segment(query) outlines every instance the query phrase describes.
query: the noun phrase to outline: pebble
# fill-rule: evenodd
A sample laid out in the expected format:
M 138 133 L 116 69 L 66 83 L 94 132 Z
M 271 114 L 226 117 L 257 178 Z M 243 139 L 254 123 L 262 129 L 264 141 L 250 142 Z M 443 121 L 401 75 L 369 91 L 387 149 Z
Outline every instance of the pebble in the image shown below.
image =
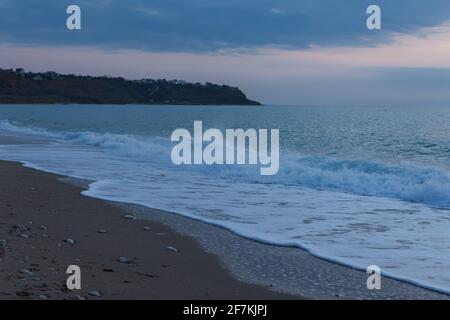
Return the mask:
M 21 271 L 20 269 L 20 273 L 22 273 L 28 275 L 33 275 L 34 273 L 26 269 L 22 269 Z
M 72 239 L 69 238 L 63 241 L 73 246 L 75 243 L 76 242 Z
M 42 294 L 37 297 L 42 300 L 47 300 L 48 298 L 46 295 Z
M 167 249 L 175 252 L 179 252 L 180 251 L 176 248 L 172 246 L 168 246 Z
M 30 238 L 30 236 L 26 234 L 21 234 L 20 237 L 26 239 Z
M 15 225 L 11 228 L 18 230 L 19 231 L 24 231 L 29 230 L 26 226 L 22 225 Z
M 98 233 L 103 234 L 107 233 L 108 232 L 104 229 L 100 229 L 99 231 L 98 229 Z
M 147 226 L 143 228 L 145 229 L 143 230 L 149 231 L 150 229 L 151 228 Z
M 122 263 L 127 264 L 131 263 L 132 260 L 130 258 L 124 257 L 120 257 L 119 256 L 118 261 Z
M 124 215 L 123 218 L 131 220 L 135 220 L 137 218 L 135 216 L 131 215 Z
M 42 225 L 41 227 L 40 225 L 40 229 L 43 230 L 47 230 L 47 227 Z
M 90 291 L 89 294 L 90 295 L 96 297 L 101 297 L 102 295 L 102 293 L 101 292 L 97 290 L 92 290 L 94 291 Z

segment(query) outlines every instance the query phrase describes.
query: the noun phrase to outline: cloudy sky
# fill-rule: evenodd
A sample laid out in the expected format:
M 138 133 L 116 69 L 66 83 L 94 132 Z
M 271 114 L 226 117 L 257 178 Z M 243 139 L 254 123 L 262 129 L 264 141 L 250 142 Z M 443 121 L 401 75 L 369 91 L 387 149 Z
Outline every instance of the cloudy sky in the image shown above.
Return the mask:
M 134 79 L 146 77 L 218 82 L 239 86 L 252 98 L 270 104 L 333 105 L 409 105 L 413 106 L 450 105 L 450 0 L 380 0 L 376 1 L 354 0 L 113 0 L 39 0 L 0 0 L 0 68 L 21 67 L 34 71 L 52 70 L 67 73 L 121 76 Z M 82 30 L 70 31 L 66 28 L 66 8 L 71 4 L 78 4 L 82 11 Z M 378 4 L 382 10 L 382 30 L 368 30 L 366 26 L 366 9 L 371 4 Z

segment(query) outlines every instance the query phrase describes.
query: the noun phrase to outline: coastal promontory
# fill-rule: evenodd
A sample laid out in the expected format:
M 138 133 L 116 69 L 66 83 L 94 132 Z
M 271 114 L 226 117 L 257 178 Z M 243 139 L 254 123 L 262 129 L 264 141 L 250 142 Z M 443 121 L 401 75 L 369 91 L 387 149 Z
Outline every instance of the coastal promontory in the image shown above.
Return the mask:
M 21 68 L 6 70 L 0 68 L 0 104 L 67 104 L 71 103 L 82 104 L 141 104 L 174 105 L 260 105 L 260 103 L 249 99 L 239 88 L 226 85 L 220 85 L 209 83 L 191 83 L 180 80 L 151 79 L 129 80 L 120 77 L 98 76 L 65 75 L 54 72 L 47 72 L 41 73 L 27 72 Z

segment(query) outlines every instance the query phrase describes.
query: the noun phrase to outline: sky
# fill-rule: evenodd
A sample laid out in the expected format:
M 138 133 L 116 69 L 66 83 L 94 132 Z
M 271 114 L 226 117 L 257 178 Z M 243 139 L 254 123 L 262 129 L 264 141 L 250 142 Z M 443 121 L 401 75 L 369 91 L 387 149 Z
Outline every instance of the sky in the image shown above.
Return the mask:
M 344 0 L 89 0 L 0 0 L 0 68 L 21 67 L 31 71 L 54 71 L 65 73 L 120 76 L 131 79 L 148 78 L 181 79 L 191 81 L 223 83 L 239 87 L 251 98 L 267 104 L 288 105 L 373 105 L 450 106 L 450 0 Z M 366 25 L 366 9 L 371 3 L 381 7 L 382 30 L 369 30 Z M 67 30 L 66 25 L 66 7 L 76 3 L 81 9 L 81 30 Z

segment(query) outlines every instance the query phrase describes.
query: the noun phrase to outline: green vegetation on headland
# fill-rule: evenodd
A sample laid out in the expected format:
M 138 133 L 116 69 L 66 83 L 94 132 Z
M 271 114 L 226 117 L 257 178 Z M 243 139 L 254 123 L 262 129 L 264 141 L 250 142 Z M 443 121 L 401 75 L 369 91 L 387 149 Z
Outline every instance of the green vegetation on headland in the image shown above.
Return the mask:
M 127 80 L 123 78 L 105 76 L 101 77 L 69 75 L 64 75 L 53 72 L 37 73 L 25 72 L 22 68 L 5 70 L 0 69 L 0 104 L 67 104 L 71 103 L 84 104 L 155 104 L 178 105 L 260 105 L 259 102 L 249 100 L 239 88 L 224 85 L 193 83 L 177 80 L 168 81 L 164 79 L 155 80 L 151 79 L 133 80 Z

